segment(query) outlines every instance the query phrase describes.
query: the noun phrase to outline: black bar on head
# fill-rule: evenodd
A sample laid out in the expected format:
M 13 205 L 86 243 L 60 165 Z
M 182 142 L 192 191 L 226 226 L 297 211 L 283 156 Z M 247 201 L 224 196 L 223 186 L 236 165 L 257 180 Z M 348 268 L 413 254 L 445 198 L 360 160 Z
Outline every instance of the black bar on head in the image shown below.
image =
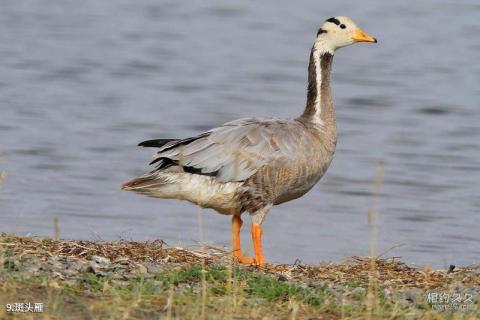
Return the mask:
M 317 33 L 317 36 L 321 35 L 319 34 L 327 33 L 327 31 L 321 28 L 320 28 Z
M 325 21 L 333 23 L 337 25 L 340 25 L 340 21 L 334 17 L 332 17 L 328 19 Z

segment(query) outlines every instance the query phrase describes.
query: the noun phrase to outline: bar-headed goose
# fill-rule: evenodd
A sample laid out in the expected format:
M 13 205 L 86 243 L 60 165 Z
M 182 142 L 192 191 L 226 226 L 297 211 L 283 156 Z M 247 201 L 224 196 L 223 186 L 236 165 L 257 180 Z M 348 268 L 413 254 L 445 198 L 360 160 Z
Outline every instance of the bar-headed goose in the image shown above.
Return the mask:
M 260 118 L 248 118 L 232 121 L 196 136 L 182 139 L 163 139 L 144 141 L 139 146 L 160 148 L 151 164 L 157 164 L 154 171 L 122 184 L 122 188 L 153 197 L 187 200 L 205 208 L 211 208 L 222 214 L 232 215 L 232 235 L 234 256 L 242 263 L 253 263 L 261 265 L 265 263 L 261 242 L 262 232 L 261 225 L 272 206 L 301 197 L 313 187 L 325 173 L 332 159 L 336 144 L 336 121 L 330 86 L 330 77 L 333 55 L 337 49 L 358 42 L 376 42 L 376 39 L 365 33 L 349 18 L 341 16 L 327 19 L 318 31 L 311 51 L 308 69 L 308 90 L 305 110 L 298 118 L 292 119 Z M 240 243 L 241 214 L 246 211 L 250 214 L 252 223 L 251 229 L 255 258 L 246 257 L 242 254 Z

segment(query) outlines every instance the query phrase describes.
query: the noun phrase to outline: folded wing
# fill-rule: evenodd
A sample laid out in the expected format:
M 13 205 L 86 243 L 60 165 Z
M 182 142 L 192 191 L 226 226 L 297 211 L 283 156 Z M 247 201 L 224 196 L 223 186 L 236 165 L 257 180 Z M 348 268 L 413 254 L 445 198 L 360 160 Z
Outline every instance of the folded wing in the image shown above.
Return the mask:
M 298 142 L 299 123 L 294 120 L 264 119 L 239 119 L 210 130 L 195 137 L 178 140 L 166 139 L 152 140 L 139 144 L 146 146 L 161 146 L 153 162 L 157 164 L 156 170 L 161 170 L 173 166 L 181 166 L 187 172 L 206 175 L 215 176 L 218 181 L 223 182 L 244 181 L 254 174 L 258 169 L 266 165 L 274 167 L 295 159 L 298 155 L 299 140 Z

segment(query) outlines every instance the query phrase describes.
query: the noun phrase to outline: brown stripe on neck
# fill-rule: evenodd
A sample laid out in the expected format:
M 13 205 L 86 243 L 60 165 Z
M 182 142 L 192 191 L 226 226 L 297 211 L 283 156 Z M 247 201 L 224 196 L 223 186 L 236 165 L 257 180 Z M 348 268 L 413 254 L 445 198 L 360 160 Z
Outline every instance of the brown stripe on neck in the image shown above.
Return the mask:
M 315 47 L 313 47 L 310 56 L 308 71 L 308 80 L 307 99 L 305 111 L 300 118 L 305 121 L 322 120 L 329 118 L 333 108 L 333 104 L 330 91 L 330 75 L 333 56 L 331 53 L 327 52 L 323 53 L 319 58 L 319 66 L 320 70 L 318 70 L 315 61 L 315 56 L 317 54 Z M 320 81 L 320 92 L 318 92 L 318 81 Z M 315 119 L 316 117 L 320 117 L 320 119 Z

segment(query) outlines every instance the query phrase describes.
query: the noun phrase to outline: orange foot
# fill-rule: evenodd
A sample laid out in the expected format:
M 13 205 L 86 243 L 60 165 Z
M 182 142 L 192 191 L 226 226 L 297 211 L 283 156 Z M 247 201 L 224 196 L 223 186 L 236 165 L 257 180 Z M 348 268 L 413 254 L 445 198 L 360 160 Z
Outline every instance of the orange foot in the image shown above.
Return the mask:
M 256 263 L 254 258 L 244 256 L 241 250 L 240 241 L 240 230 L 243 224 L 243 222 L 240 216 L 238 215 L 233 215 L 232 220 L 232 233 L 233 251 L 235 258 L 241 263 L 248 264 L 252 264 Z
M 254 260 L 256 265 L 264 266 L 265 264 L 265 260 L 262 247 L 262 237 L 263 231 L 260 225 L 256 224 L 252 224 L 251 230 L 253 243 L 254 245 L 255 256 Z
M 234 255 L 237 261 L 244 264 L 255 264 L 255 259 L 250 257 L 247 257 L 240 253 L 234 253 Z
M 261 241 L 262 233 L 262 229 L 260 225 L 253 224 L 251 230 L 252 238 L 254 246 L 255 254 L 255 258 L 248 257 L 244 256 L 241 250 L 240 241 L 240 230 L 243 224 L 242 218 L 238 215 L 233 215 L 232 220 L 232 232 L 233 252 L 235 257 L 240 263 L 249 264 L 254 264 L 262 266 L 265 265 L 265 261 L 263 253 Z

